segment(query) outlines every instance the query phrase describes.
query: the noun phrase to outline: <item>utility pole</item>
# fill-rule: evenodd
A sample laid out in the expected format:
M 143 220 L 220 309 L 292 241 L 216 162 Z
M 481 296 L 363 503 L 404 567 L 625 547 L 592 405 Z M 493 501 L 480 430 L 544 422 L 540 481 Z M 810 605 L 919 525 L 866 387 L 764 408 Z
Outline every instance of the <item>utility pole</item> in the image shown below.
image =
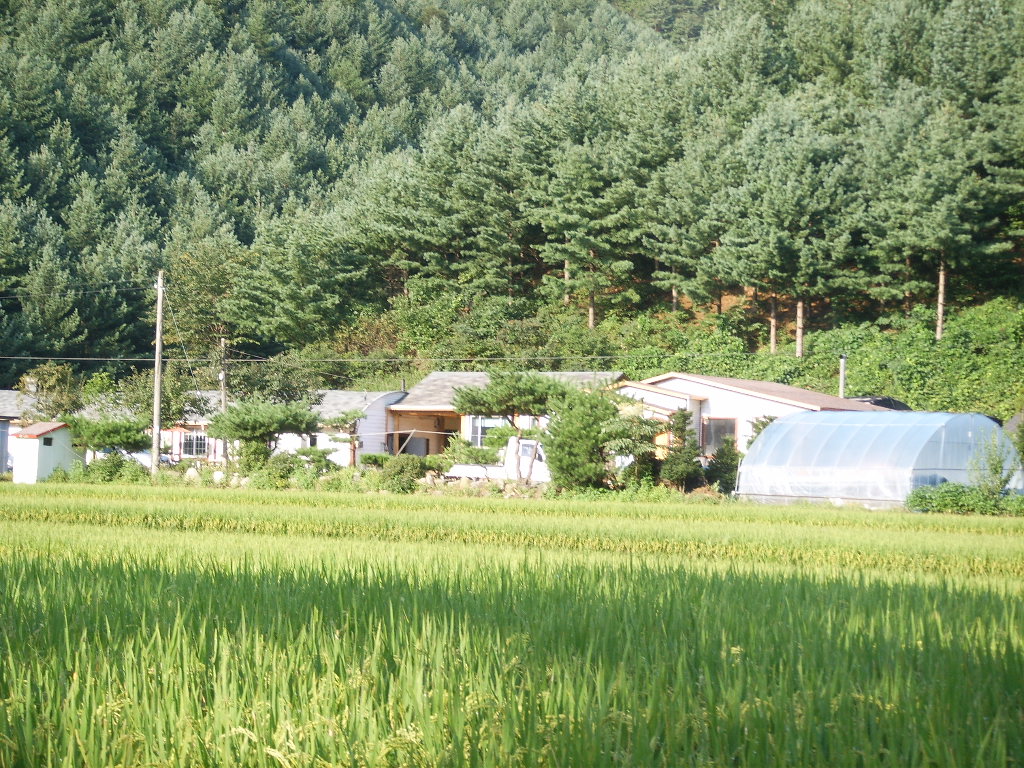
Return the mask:
M 218 377 L 219 378 L 220 400 L 220 412 L 225 413 L 227 409 L 227 391 L 226 338 L 221 336 L 220 343 L 220 369 Z M 226 470 L 228 463 L 228 450 L 229 442 L 226 438 L 222 438 L 222 456 Z
M 156 328 L 154 370 L 153 409 L 152 441 L 151 446 L 151 474 L 154 478 L 159 471 L 161 439 L 160 433 L 161 423 L 162 380 L 163 328 L 164 272 L 159 269 L 156 286 Z

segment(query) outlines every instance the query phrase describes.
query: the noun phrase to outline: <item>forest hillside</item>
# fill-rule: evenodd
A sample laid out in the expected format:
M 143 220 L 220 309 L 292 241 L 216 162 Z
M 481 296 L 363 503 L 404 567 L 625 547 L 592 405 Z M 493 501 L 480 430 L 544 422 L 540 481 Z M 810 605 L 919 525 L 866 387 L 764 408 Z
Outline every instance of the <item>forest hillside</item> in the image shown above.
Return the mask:
M 214 381 L 223 337 L 239 391 L 271 390 L 284 377 L 311 386 L 388 387 L 436 368 L 619 368 L 637 376 L 675 367 L 830 387 L 838 353 L 874 360 L 892 374 L 853 382 L 855 394 L 900 394 L 919 407 L 985 407 L 1004 415 L 1024 405 L 1022 387 L 999 372 L 1022 360 L 1022 223 L 1024 219 L 1024 4 L 1011 0 L 619 0 L 323 0 L 8 0 L 0 4 L 0 382 L 8 387 L 43 358 L 66 360 L 80 372 L 126 373 L 152 352 L 155 274 L 165 269 L 168 289 L 167 349 L 195 384 Z M 966 354 L 985 370 L 972 395 L 946 389 L 947 371 Z

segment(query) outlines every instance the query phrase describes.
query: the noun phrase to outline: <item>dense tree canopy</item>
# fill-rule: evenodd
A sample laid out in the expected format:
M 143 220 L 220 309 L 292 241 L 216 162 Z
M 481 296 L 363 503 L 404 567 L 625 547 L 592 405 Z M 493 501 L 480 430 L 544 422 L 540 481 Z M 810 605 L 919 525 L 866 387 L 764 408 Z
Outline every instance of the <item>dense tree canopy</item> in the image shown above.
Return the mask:
M 320 382 L 331 387 L 500 356 L 508 368 L 602 367 L 621 350 L 652 363 L 659 343 L 629 329 L 669 319 L 683 329 L 695 313 L 718 312 L 720 337 L 680 330 L 673 355 L 708 355 L 786 346 L 786 334 L 802 316 L 797 333 L 868 322 L 887 332 L 925 311 L 941 336 L 945 304 L 960 308 L 1021 293 L 1024 149 L 1020 117 L 1024 95 L 1024 6 L 1014 0 L 718 0 L 510 0 L 332 0 L 306 5 L 276 0 L 19 0 L 0 5 L 0 338 L 8 360 L 0 371 L 8 387 L 33 364 L 29 356 L 79 358 L 79 368 L 126 367 L 111 360 L 151 355 L 153 277 L 163 267 L 169 288 L 168 342 L 186 359 L 208 358 L 225 337 L 236 359 L 286 354 L 316 358 Z

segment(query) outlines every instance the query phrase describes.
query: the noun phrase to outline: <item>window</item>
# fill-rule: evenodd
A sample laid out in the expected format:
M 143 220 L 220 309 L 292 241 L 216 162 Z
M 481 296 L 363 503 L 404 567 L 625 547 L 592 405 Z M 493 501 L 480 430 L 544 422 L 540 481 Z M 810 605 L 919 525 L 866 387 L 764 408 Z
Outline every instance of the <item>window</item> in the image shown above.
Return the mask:
M 182 455 L 188 457 L 206 457 L 207 453 L 207 435 L 203 432 L 193 431 L 184 433 L 182 447 Z
M 53 444 L 53 438 L 51 437 L 44 437 L 43 440 L 43 445 L 46 446 L 52 446 Z
M 470 416 L 470 442 L 473 446 L 482 447 L 484 437 L 489 430 L 507 423 L 504 418 L 497 417 Z
M 519 443 L 520 458 L 530 459 L 534 454 L 534 450 L 536 446 L 536 460 L 543 463 L 546 461 L 544 456 L 543 447 L 532 440 L 524 440 Z
M 703 421 L 703 455 L 711 456 L 723 445 L 726 439 L 736 440 L 736 419 L 728 419 L 708 418 Z

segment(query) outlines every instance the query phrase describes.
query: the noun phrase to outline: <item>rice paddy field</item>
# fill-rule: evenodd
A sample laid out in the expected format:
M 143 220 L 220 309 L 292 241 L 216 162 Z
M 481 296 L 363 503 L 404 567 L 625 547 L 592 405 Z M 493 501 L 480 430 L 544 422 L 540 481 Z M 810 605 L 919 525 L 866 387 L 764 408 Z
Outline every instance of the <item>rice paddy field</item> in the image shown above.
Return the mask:
M 136 487 L 7 484 L 0 492 L 0 768 L 20 766 L 1017 766 L 1024 762 L 1024 519 L 933 516 L 809 507 L 412 497 Z

